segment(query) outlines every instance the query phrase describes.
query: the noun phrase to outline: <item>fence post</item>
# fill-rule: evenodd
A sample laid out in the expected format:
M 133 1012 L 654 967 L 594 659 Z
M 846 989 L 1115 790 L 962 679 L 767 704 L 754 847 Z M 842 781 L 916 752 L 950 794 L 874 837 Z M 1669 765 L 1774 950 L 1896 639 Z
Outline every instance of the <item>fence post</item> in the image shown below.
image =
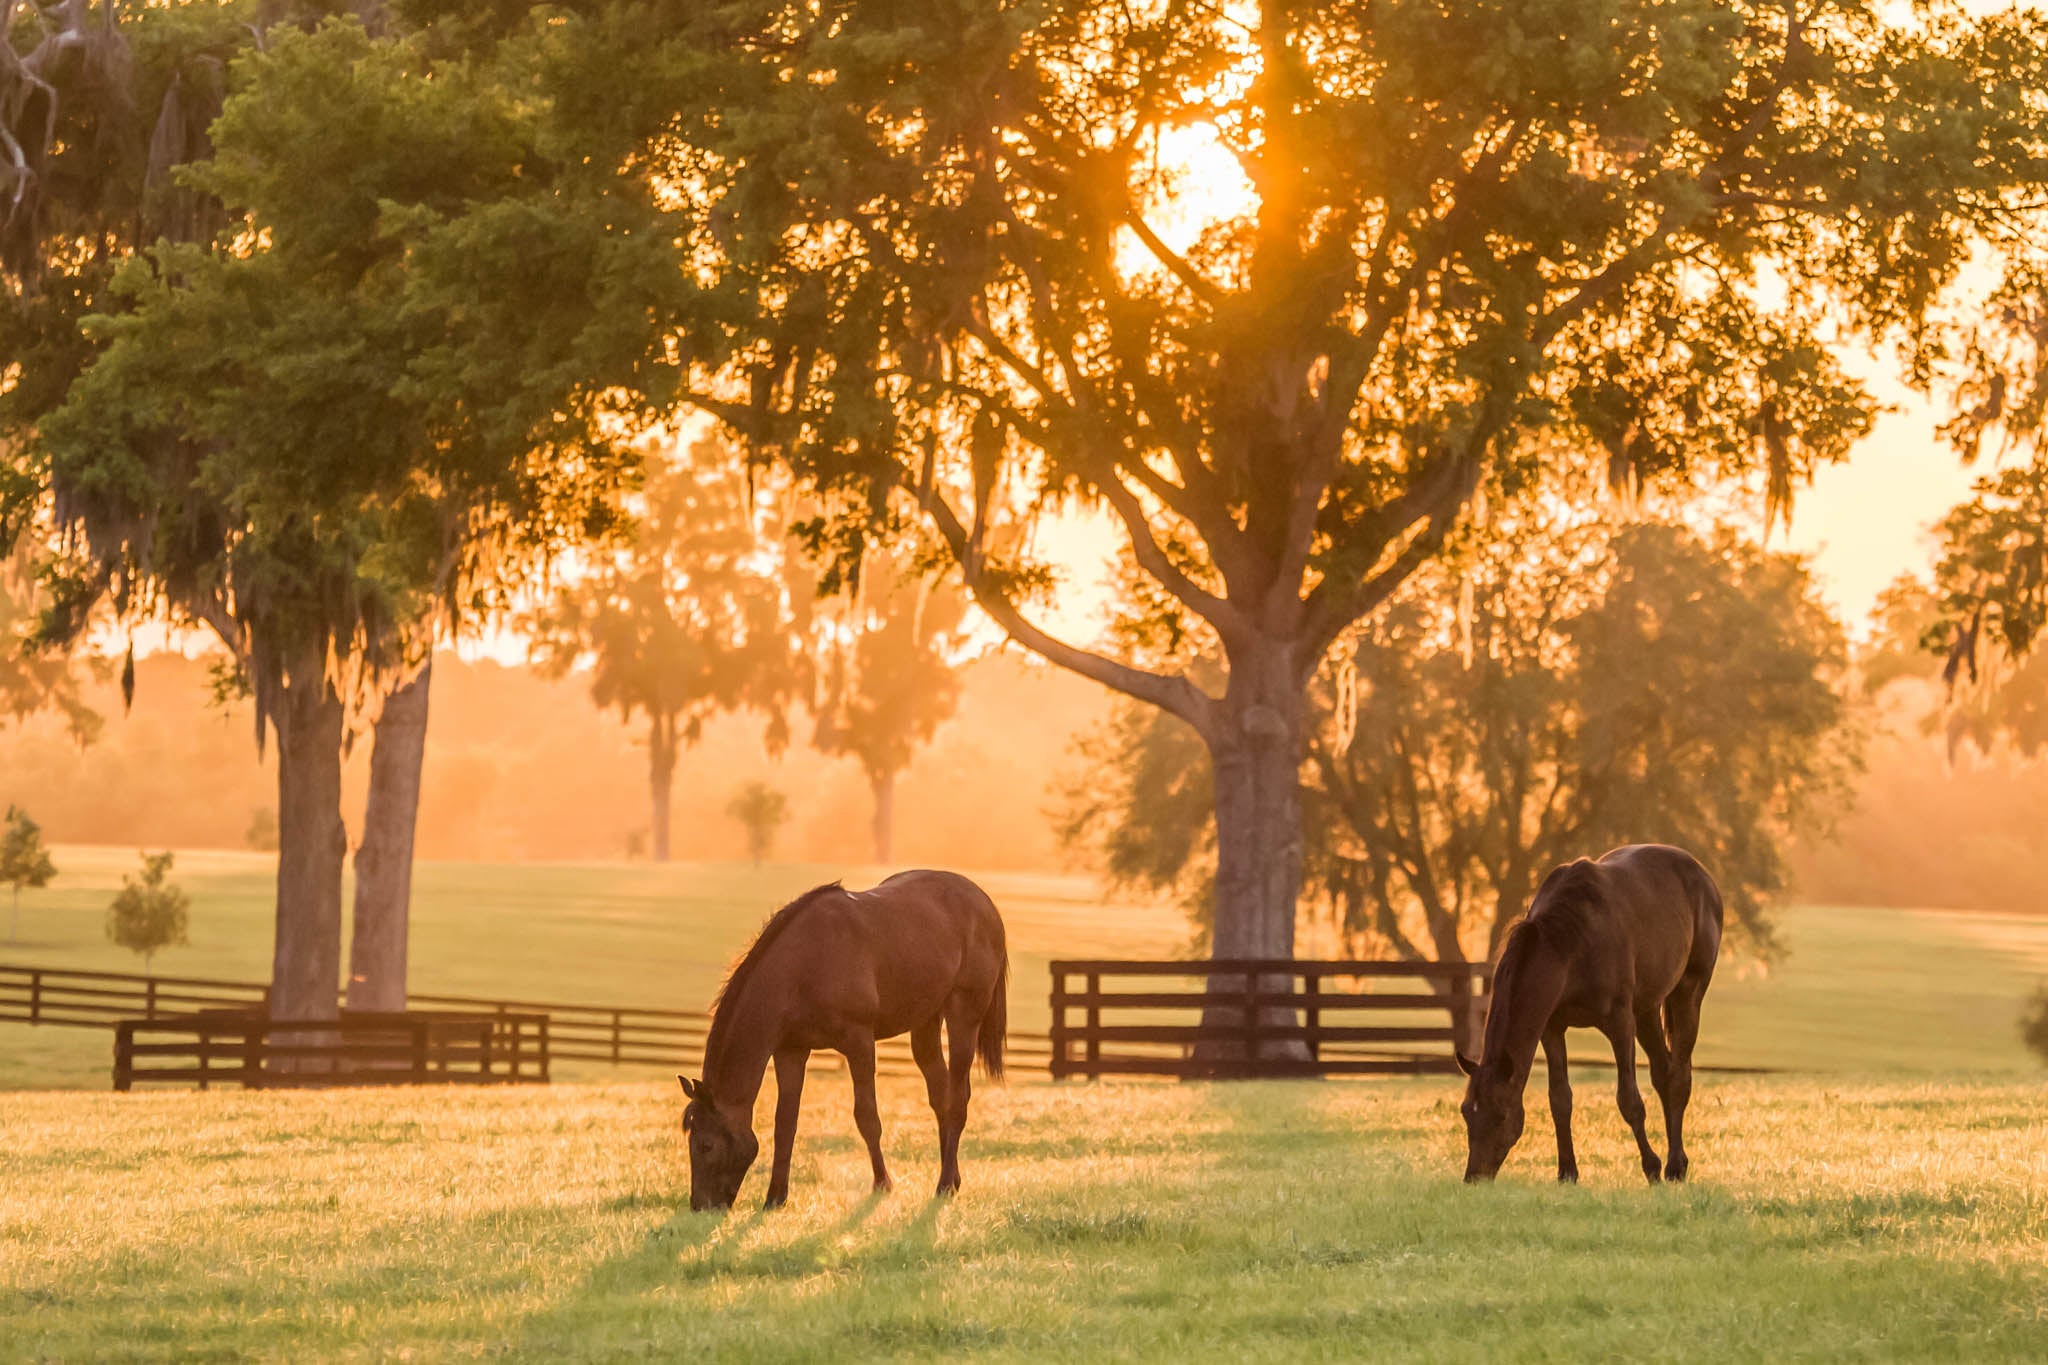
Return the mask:
M 408 1022 L 412 1057 L 412 1083 L 423 1084 L 427 1082 L 427 1032 L 425 1020 L 412 1020 Z
M 1311 998 L 1305 1007 L 1304 1014 L 1308 1030 L 1308 1051 L 1312 1060 L 1320 1062 L 1320 974 L 1313 968 L 1303 968 L 1304 992 Z
M 1255 1059 L 1259 1057 L 1259 1043 L 1261 1038 L 1262 1022 L 1259 1017 L 1260 989 L 1260 972 L 1254 969 L 1246 972 L 1244 979 L 1245 989 L 1243 1075 L 1249 1077 L 1257 1074 L 1258 1070 Z
M 1056 963 L 1050 967 L 1051 989 L 1049 1000 L 1049 1056 L 1048 1067 L 1050 1078 L 1056 1080 L 1064 1078 L 1067 1046 L 1065 1008 L 1065 973 Z
M 145 978 L 145 1017 L 152 1019 L 157 1017 L 156 999 L 157 991 L 157 980 L 153 975 Z
M 116 1040 L 113 1087 L 118 1093 L 130 1090 L 132 1082 L 134 1027 L 133 1021 L 120 1021 L 116 1026 Z
M 1464 1050 L 1470 1055 L 1477 1057 L 1483 1049 L 1483 1037 L 1485 1016 L 1490 997 L 1490 981 L 1482 967 L 1473 970 L 1468 979 Z
M 1087 1074 L 1090 1079 L 1100 1079 L 1101 1044 L 1099 1035 L 1101 1022 L 1100 993 L 1100 973 L 1090 972 L 1085 977 L 1087 994 L 1086 1019 L 1087 1038 L 1085 1047 Z
M 42 971 L 38 969 L 31 972 L 30 985 L 30 1023 L 37 1026 L 40 1022 L 40 1010 L 42 991 Z
M 616 1066 L 621 1063 L 622 1027 L 622 1011 L 615 1008 L 612 1012 L 612 1038 L 611 1042 L 612 1064 Z
M 551 1047 L 551 1016 L 545 1012 L 538 1016 L 539 1079 L 541 1083 L 550 1083 Z

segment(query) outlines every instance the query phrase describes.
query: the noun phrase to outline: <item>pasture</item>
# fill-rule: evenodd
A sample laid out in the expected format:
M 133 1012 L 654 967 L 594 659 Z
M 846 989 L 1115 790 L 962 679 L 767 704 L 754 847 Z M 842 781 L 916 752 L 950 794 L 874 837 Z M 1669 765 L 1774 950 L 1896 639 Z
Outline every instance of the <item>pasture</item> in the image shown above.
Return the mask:
M 2048 1093 L 2037 1083 L 1705 1078 L 1693 1108 L 1695 1183 L 1647 1189 L 1603 1086 L 1581 1085 L 1581 1187 L 1549 1183 L 1549 1124 L 1540 1104 L 1500 1184 L 1467 1188 L 1452 1082 L 983 1085 L 963 1151 L 967 1188 L 955 1202 L 933 1202 L 931 1121 L 914 1082 L 886 1082 L 882 1098 L 898 1192 L 871 1200 L 843 1085 L 809 1087 L 790 1206 L 762 1216 L 758 1169 L 731 1218 L 688 1212 L 673 1083 L 569 1086 L 515 1093 L 11 1095 L 0 1151 L 0 1355 L 10 1360 L 324 1359 L 801 1360 L 993 1358 L 1574 1360 L 1593 1359 L 2039 1360 L 2048 1350 Z
M 1784 1068 L 1787 1075 L 1701 1077 L 1691 1113 L 1692 1185 L 1646 1189 L 1611 1098 L 1611 1070 L 1578 1074 L 1579 1188 L 1556 1188 L 1541 1079 L 1531 1085 L 1528 1130 L 1497 1186 L 1465 1188 L 1456 1080 L 1220 1084 L 980 1082 L 963 1150 L 964 1195 L 936 1203 L 933 1123 L 916 1080 L 884 1080 L 881 1096 L 897 1193 L 873 1200 L 843 1078 L 807 1086 L 789 1208 L 762 1216 L 765 1156 L 729 1219 L 689 1213 L 675 1081 L 587 1067 L 575 1083 L 515 1091 L 106 1094 L 107 1033 L 8 1026 L 0 1034 L 0 1087 L 53 1088 L 0 1096 L 0 1360 L 337 1359 L 1153 1359 L 2038 1359 L 2048 1352 L 2048 1093 L 2015 1036 L 2018 1003 L 2048 963 L 2048 920 L 1805 906 L 1785 918 L 1792 957 L 1767 976 L 1729 964 L 1708 1000 L 1702 1062 Z M 699 1005 L 768 909 L 829 874 L 806 867 L 424 865 L 418 871 L 413 963 L 418 989 Z M 1055 955 L 1176 955 L 1185 930 L 1170 910 L 1103 906 L 1079 879 L 986 877 L 1011 926 L 1016 1026 L 1044 1027 L 1044 960 Z M 268 863 L 251 855 L 195 854 L 178 869 L 193 896 L 193 946 L 159 962 L 170 973 L 261 978 L 268 935 Z M 128 968 L 99 935 L 99 913 L 129 856 L 66 848 L 59 887 L 25 900 L 19 961 Z M 767 1136 L 772 1085 L 756 1122 Z
M 1789 956 L 1767 974 L 1727 956 L 1706 1003 L 1700 1063 L 1848 1074 L 2033 1073 L 2039 1068 L 2020 1043 L 2015 1022 L 2033 983 L 2048 972 L 2048 917 L 1798 905 L 1782 917 Z M 773 907 L 817 882 L 843 875 L 855 887 L 871 884 L 881 872 L 783 864 L 572 864 L 510 865 L 428 862 L 415 871 L 411 982 L 418 991 L 701 1009 L 707 1005 L 726 967 Z M 1006 916 L 1012 952 L 1012 1027 L 1041 1033 L 1047 1024 L 1047 960 L 1057 957 L 1172 957 L 1186 954 L 1187 925 L 1171 907 L 1106 904 L 1086 878 L 990 874 L 979 876 Z M 250 853 L 181 853 L 174 875 L 192 893 L 191 946 L 160 955 L 156 969 L 167 974 L 262 980 L 269 976 L 272 876 L 269 858 Z M 55 852 L 62 873 L 52 889 L 23 896 L 21 944 L 0 949 L 0 961 L 136 972 L 141 960 L 108 944 L 101 929 L 107 901 L 136 860 L 129 850 L 64 847 Z M 112 1039 L 99 1031 L 8 1027 L 0 1032 L 0 1089 L 108 1086 Z M 609 1067 L 564 1064 L 563 1079 L 611 1080 Z M 1574 1051 L 1594 1059 L 1604 1046 L 1588 1033 Z

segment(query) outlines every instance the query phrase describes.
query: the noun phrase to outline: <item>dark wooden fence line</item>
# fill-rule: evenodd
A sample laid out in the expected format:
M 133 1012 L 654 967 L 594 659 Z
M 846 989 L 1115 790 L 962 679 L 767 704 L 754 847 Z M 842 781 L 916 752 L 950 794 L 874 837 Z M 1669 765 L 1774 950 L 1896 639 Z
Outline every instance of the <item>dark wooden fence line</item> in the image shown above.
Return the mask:
M 1453 1046 L 1475 1046 L 1483 1022 L 1492 973 L 1489 964 L 1272 959 L 1223 959 L 1206 961 L 1073 960 L 1052 962 L 1051 1075 L 1056 1078 L 1114 1075 L 1158 1075 L 1194 1078 L 1415 1074 L 1455 1071 Z M 1104 978 L 1193 978 L 1193 989 L 1104 988 Z M 1365 1022 L 1394 1012 L 1444 1016 L 1441 1024 L 1416 1020 Z M 1396 981 L 1409 989 L 1377 992 L 1364 985 L 1379 980 Z M 1360 1022 L 1326 1022 L 1349 1015 Z
M 262 1011 L 268 989 L 256 983 L 0 964 L 0 1021 L 113 1029 L 125 1020 L 182 1017 L 209 1010 Z M 415 1008 L 496 1015 L 541 1013 L 549 1018 L 552 1060 L 663 1068 L 692 1073 L 699 1071 L 710 1018 L 699 1011 L 435 993 L 409 995 L 408 1004 Z M 1047 1035 L 1011 1032 L 1006 1051 L 1009 1066 L 1021 1072 L 1046 1072 L 1051 1049 Z M 876 1049 L 879 1074 L 918 1077 L 907 1039 L 884 1040 Z M 845 1069 L 837 1053 L 814 1053 L 812 1065 L 827 1072 Z
M 232 1084 L 258 1089 L 417 1084 L 487 1084 L 546 1083 L 550 1072 L 549 1021 L 547 1014 L 410 1011 L 402 1013 L 347 1012 L 335 1021 L 277 1021 L 247 1010 L 219 1010 L 198 1014 L 122 1020 L 115 1025 L 114 1089 L 124 1092 L 141 1083 Z

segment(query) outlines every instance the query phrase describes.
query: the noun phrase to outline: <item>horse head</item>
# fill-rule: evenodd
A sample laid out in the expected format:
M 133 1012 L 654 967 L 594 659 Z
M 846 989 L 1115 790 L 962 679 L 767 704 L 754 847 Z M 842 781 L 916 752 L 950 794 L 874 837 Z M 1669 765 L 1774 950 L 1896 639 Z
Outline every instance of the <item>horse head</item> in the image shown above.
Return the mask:
M 1468 1133 L 1468 1161 L 1465 1179 L 1468 1184 L 1493 1179 L 1521 1134 L 1524 1126 L 1523 1079 L 1512 1075 L 1512 1065 L 1506 1055 L 1489 1062 L 1475 1061 L 1460 1051 L 1455 1055 L 1459 1066 L 1469 1079 L 1461 1110 Z
M 683 1115 L 691 1177 L 691 1208 L 695 1211 L 730 1209 L 748 1171 L 758 1152 L 759 1141 L 744 1121 L 724 1112 L 713 1098 L 706 1081 L 679 1077 L 688 1102 Z

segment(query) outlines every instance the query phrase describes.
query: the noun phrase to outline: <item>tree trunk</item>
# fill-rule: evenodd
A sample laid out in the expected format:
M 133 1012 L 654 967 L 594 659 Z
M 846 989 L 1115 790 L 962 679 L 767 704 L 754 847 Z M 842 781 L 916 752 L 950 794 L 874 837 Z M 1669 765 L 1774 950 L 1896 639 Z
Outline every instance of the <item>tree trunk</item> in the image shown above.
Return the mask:
M 872 823 L 871 827 L 875 862 L 879 865 L 886 865 L 891 861 L 893 848 L 895 773 L 870 773 L 869 778 L 873 802 Z
M 659 863 L 669 862 L 671 854 L 670 833 L 672 787 L 677 754 L 672 720 L 657 716 L 650 725 L 651 793 L 652 818 L 651 839 L 653 859 Z
M 268 1008 L 273 1019 L 326 1021 L 336 1019 L 340 978 L 341 886 L 347 838 L 341 812 L 341 754 L 344 708 L 316 660 L 299 671 L 280 691 L 272 718 L 278 741 L 280 850 L 278 859 L 274 960 Z
M 351 1010 L 398 1012 L 406 1009 L 410 890 L 416 825 L 428 718 L 431 662 L 413 678 L 389 693 L 376 726 L 361 841 L 355 859 L 355 888 L 347 1003 Z
M 1217 853 L 1211 944 L 1211 958 L 1292 958 L 1303 869 L 1300 771 L 1305 752 L 1306 699 L 1294 676 L 1290 649 L 1268 641 L 1248 657 L 1233 654 L 1230 682 L 1209 747 L 1214 776 Z M 1211 976 L 1208 988 L 1220 999 L 1204 1011 L 1204 1024 L 1242 1027 L 1247 983 L 1243 976 Z M 1307 1059 L 1306 1043 L 1281 1041 L 1260 1046 L 1259 1055 Z M 1221 1060 L 1245 1056 L 1241 1042 L 1199 1045 L 1196 1056 Z M 1292 1007 L 1260 1009 L 1261 1022 L 1285 1027 L 1299 1021 Z M 1261 992 L 1286 992 L 1293 978 L 1271 974 L 1258 980 Z

